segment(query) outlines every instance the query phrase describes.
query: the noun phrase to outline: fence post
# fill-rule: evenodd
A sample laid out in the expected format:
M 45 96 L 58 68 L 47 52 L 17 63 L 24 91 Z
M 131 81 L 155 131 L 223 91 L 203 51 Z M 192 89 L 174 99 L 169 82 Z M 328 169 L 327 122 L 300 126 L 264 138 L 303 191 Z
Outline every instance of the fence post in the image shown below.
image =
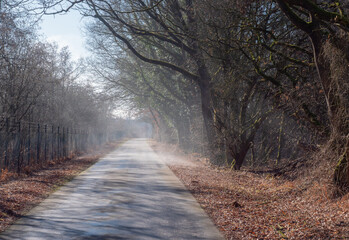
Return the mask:
M 69 127 L 67 127 L 66 134 L 66 156 L 68 156 L 69 158 L 70 152 L 70 148 L 69 133 Z
M 77 134 L 77 130 L 75 127 L 74 132 L 73 140 L 74 142 L 74 149 L 73 150 L 75 154 L 78 150 L 76 149 L 78 149 Z
M 27 164 L 30 165 L 31 151 L 31 124 L 29 121 L 28 126 L 28 135 L 27 150 Z
M 57 157 L 59 160 L 60 158 L 60 128 L 58 125 L 57 130 L 57 154 L 58 152 Z
M 51 161 L 53 161 L 54 157 L 54 127 L 52 124 L 51 139 Z
M 41 165 L 46 162 L 51 158 L 52 162 L 55 158 L 57 160 L 68 157 L 78 152 L 86 151 L 91 145 L 94 146 L 105 141 L 105 137 L 104 133 L 99 133 L 95 139 L 90 129 L 80 129 L 65 127 L 51 125 L 51 134 L 50 132 L 49 125 L 45 124 L 16 121 L 15 119 L 5 118 L 5 125 L 1 125 L 3 130 L 0 136 L 0 164 L 0 168 L 6 168 L 15 171 L 19 174 L 23 171 L 24 167 L 39 164 Z M 38 128 L 35 130 L 35 125 Z
M 65 158 L 66 157 L 65 153 L 66 149 L 65 138 L 65 129 L 63 126 L 62 131 L 62 157 Z
M 78 150 L 77 151 L 78 147 L 78 139 L 77 141 L 78 134 L 76 128 L 74 130 L 75 135 L 74 133 L 74 152 L 77 152 Z
M 44 161 L 47 162 L 47 126 L 45 123 L 44 128 Z
M 18 125 L 17 139 L 18 143 L 17 141 L 18 146 L 17 153 L 17 172 L 19 175 L 21 168 L 20 170 L 21 164 L 21 158 L 20 160 L 21 156 L 21 123 L 19 120 Z
M 36 143 L 37 141 L 36 152 L 36 163 L 39 164 L 40 156 L 41 147 L 40 136 L 40 124 L 37 124 L 37 139 Z
M 6 125 L 5 140 L 5 155 L 4 159 L 5 157 L 4 162 L 5 168 L 9 169 L 8 168 L 8 149 L 9 133 L 9 120 L 7 117 L 6 121 Z
M 80 143 L 80 129 L 77 129 L 76 135 L 76 139 L 77 147 L 76 146 L 77 151 L 80 151 L 81 148 Z
M 81 141 L 82 137 L 82 131 L 80 128 L 78 131 L 78 136 L 79 150 L 80 152 L 82 149 L 82 139 Z

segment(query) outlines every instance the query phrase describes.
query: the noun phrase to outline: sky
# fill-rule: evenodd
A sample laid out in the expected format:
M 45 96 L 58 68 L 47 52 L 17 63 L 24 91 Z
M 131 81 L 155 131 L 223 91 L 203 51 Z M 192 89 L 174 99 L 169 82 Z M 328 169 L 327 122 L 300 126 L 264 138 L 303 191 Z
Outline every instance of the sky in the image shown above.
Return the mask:
M 77 60 L 81 57 L 87 57 L 89 52 L 85 49 L 84 44 L 85 41 L 82 33 L 83 21 L 81 17 L 77 11 L 70 11 L 64 15 L 55 15 L 43 16 L 42 20 L 40 33 L 44 35 L 43 37 L 47 39 L 50 42 L 56 42 L 60 48 L 68 45 L 70 51 L 72 54 L 72 59 Z
M 73 10 L 63 15 L 55 15 L 43 16 L 41 24 L 41 30 L 39 31 L 43 36 L 43 38 L 50 42 L 56 42 L 60 48 L 68 46 L 70 51 L 72 55 L 72 59 L 76 61 L 77 60 L 82 57 L 88 57 L 89 53 L 85 47 L 85 40 L 83 36 L 82 29 L 84 25 L 84 22 L 78 12 Z M 120 117 L 127 118 L 131 118 L 129 109 L 125 108 L 118 107 L 114 112 L 115 115 Z M 84 82 L 88 77 L 82 75 L 80 81 Z M 101 87 L 97 84 L 95 84 L 88 81 L 89 83 L 96 87 Z

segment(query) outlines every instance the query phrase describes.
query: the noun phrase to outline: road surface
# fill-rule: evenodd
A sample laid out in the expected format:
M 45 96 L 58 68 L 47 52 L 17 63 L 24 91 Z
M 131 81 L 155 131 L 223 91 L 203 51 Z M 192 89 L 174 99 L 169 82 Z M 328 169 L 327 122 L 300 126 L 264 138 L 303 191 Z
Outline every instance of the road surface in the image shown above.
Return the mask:
M 6 231 L 0 235 L 0 239 L 46 239 L 154 239 L 224 239 L 192 196 L 150 147 L 145 139 L 133 139 L 128 141 L 116 150 L 103 158 L 68 184 L 62 187 L 43 202 L 18 221 Z

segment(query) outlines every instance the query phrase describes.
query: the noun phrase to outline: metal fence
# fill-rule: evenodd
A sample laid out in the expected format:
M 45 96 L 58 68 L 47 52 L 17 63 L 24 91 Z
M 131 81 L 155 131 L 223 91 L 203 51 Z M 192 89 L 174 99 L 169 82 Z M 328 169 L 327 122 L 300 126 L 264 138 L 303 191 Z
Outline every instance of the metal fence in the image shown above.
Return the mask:
M 13 121 L 9 119 L 6 119 L 0 122 L 0 169 L 6 169 L 20 173 L 24 167 L 29 166 L 42 165 L 46 162 L 67 158 L 73 156 L 74 154 L 86 151 L 89 147 L 99 145 L 107 141 L 107 138 L 104 133 L 93 132 L 90 130 L 85 130 L 45 124 L 40 124 L 28 122 L 23 122 Z

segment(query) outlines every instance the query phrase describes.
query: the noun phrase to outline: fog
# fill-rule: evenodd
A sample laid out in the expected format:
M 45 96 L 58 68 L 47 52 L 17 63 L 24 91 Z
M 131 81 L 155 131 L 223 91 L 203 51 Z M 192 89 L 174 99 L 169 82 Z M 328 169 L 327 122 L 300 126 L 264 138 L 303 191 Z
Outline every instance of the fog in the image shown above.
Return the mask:
M 273 167 L 297 162 L 308 154 L 335 142 L 333 149 L 337 157 L 342 156 L 348 139 L 347 121 L 348 117 L 347 84 L 344 80 L 348 73 L 346 52 L 348 28 L 335 18 L 331 20 L 319 17 L 319 24 L 328 30 L 327 35 L 318 29 L 304 29 L 302 24 L 295 26 L 281 3 L 267 1 L 251 2 L 225 0 L 221 1 L 161 1 L 154 5 L 150 2 L 128 0 L 106 1 L 93 2 L 63 1 L 56 5 L 48 1 L 40 2 L 34 14 L 26 14 L 7 2 L 3 2 L 0 26 L 1 57 L 0 61 L 2 126 L 7 121 L 38 123 L 77 129 L 101 136 L 154 138 L 158 141 L 177 145 L 183 152 L 201 154 L 209 158 L 211 164 L 230 167 L 238 171 L 243 167 Z M 38 39 L 34 24 L 38 15 L 62 13 L 72 8 L 87 20 L 84 31 L 91 57 L 82 62 L 73 61 L 68 50 Z M 299 21 L 306 19 L 314 10 L 305 8 L 304 12 L 298 11 L 298 6 L 292 4 L 288 7 L 297 12 Z M 88 72 L 90 84 L 81 85 L 77 80 L 82 72 Z M 114 117 L 116 112 L 123 112 L 124 118 Z M 337 11 L 326 5 L 322 11 Z M 335 171 L 341 175 L 344 167 Z M 319 32 L 315 37 L 308 33 Z M 334 161 L 336 157 L 326 156 Z M 99 86 L 98 92 L 93 86 Z

